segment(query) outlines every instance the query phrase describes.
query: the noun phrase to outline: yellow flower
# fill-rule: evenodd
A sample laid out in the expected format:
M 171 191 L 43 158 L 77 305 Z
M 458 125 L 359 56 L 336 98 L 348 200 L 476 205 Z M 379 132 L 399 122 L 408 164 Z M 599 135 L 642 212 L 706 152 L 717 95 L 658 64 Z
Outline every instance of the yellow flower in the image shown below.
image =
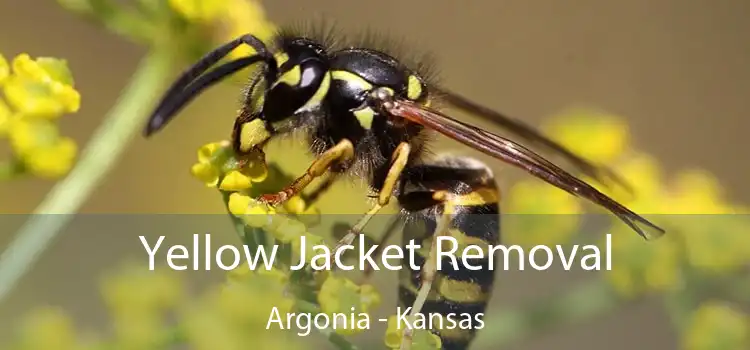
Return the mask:
M 204 183 L 209 187 L 216 187 L 221 173 L 221 167 L 226 160 L 226 150 L 230 147 L 228 143 L 212 142 L 199 147 L 197 154 L 198 162 L 191 167 L 191 174 Z
M 59 59 L 46 57 L 40 57 L 34 60 L 26 53 L 22 53 L 15 57 L 12 63 L 14 74 L 24 77 L 43 82 L 56 83 L 72 86 L 74 82 L 70 71 L 67 65 L 67 61 Z
M 198 162 L 192 165 L 190 173 L 209 187 L 219 187 L 219 189 L 226 191 L 238 191 L 245 190 L 251 187 L 253 182 L 261 182 L 266 178 L 267 174 L 262 156 L 258 154 L 251 154 L 246 156 L 241 162 L 234 158 L 230 143 L 226 141 L 220 142 L 211 142 L 200 147 L 197 152 Z M 223 179 L 220 185 L 218 182 L 223 175 Z
M 659 226 L 667 229 L 668 217 L 660 214 L 665 214 L 669 212 L 670 208 L 667 202 L 668 192 L 664 183 L 662 171 L 657 161 L 650 155 L 638 152 L 632 152 L 612 169 L 630 185 L 632 192 L 627 192 L 624 187 L 620 186 L 603 187 L 594 181 L 589 183 L 633 211 Z M 597 208 L 597 210 L 606 214 L 617 227 L 625 228 L 626 226 L 621 220 L 602 208 Z M 653 237 L 655 232 L 651 228 L 641 225 L 647 237 Z
M 76 331 L 72 320 L 64 313 L 60 310 L 55 308 L 43 308 L 34 311 L 26 317 L 22 325 L 20 336 L 21 349 L 38 350 L 49 349 L 72 350 L 77 349 Z
M 724 199 L 721 187 L 718 182 L 712 175 L 700 170 L 691 170 L 680 172 L 660 199 L 667 215 L 657 217 L 666 224 L 672 234 L 679 235 L 684 241 L 687 259 L 691 266 L 709 272 L 717 272 L 728 271 L 741 266 L 750 261 L 750 237 L 747 230 L 750 221 L 743 215 L 734 215 L 739 212 Z
M 229 211 L 234 215 L 242 219 L 245 224 L 251 227 L 260 228 L 267 228 L 273 224 L 275 219 L 274 216 L 276 213 L 274 209 L 246 195 L 235 192 L 229 196 L 228 207 Z
M 247 195 L 235 192 L 230 194 L 227 206 L 230 213 L 242 219 L 245 224 L 251 227 L 258 228 L 262 228 L 273 234 L 275 238 L 281 242 L 286 243 L 293 240 L 305 233 L 306 228 L 304 224 L 292 218 L 282 215 L 276 215 L 275 209 L 253 199 Z
M 622 295 L 626 297 L 632 297 L 649 292 L 659 292 L 671 290 L 678 287 L 682 281 L 681 268 L 681 257 L 679 247 L 674 236 L 665 236 L 658 240 L 646 241 L 625 227 L 618 226 L 611 235 L 612 250 L 611 264 L 611 271 L 605 271 L 605 279 Z
M 700 170 L 688 170 L 680 172 L 670 187 L 670 192 L 674 195 L 669 203 L 670 213 L 679 214 L 697 214 L 701 215 L 710 214 L 732 214 L 732 210 L 724 198 L 723 190 L 715 177 L 707 172 Z
M 252 200 L 249 196 L 238 193 L 232 193 L 229 197 L 228 204 L 228 208 L 231 213 L 236 216 L 240 216 L 244 215 L 250 206 Z
M 418 350 L 434 350 L 442 348 L 442 340 L 436 335 L 428 330 L 416 329 L 413 332 L 411 349 Z M 386 346 L 390 349 L 399 349 L 403 338 L 403 335 L 406 325 L 400 325 L 396 316 L 391 316 L 388 320 L 386 333 L 384 340 Z
M 124 265 L 116 274 L 106 277 L 102 283 L 102 287 L 104 298 L 111 311 L 116 315 L 124 317 L 131 315 L 140 316 L 154 315 L 177 305 L 183 298 L 182 282 L 173 272 L 166 267 L 155 267 L 155 271 L 150 271 L 146 265 Z
M 275 307 L 284 322 L 286 314 L 293 310 L 294 300 L 284 294 L 289 275 L 281 271 L 273 269 L 268 271 L 262 270 L 244 273 L 242 279 L 234 280 L 212 291 L 196 303 L 191 303 L 184 314 L 184 322 L 188 343 L 191 348 L 208 350 L 219 349 L 246 349 L 249 344 L 265 349 L 299 349 L 298 338 L 287 336 L 272 324 L 271 328 L 266 329 L 269 317 Z
M 166 328 L 164 322 L 160 317 L 156 317 L 145 313 L 129 313 L 127 314 L 120 314 L 115 316 L 113 322 L 115 336 L 115 340 L 122 349 L 144 349 L 157 347 L 162 340 L 162 328 Z
M 267 44 L 269 44 L 277 29 L 266 17 L 265 11 L 259 1 L 255 0 L 227 0 L 227 10 L 222 21 L 223 29 L 220 34 L 222 42 L 229 38 L 233 39 L 242 35 L 249 33 L 254 35 Z M 237 58 L 249 55 L 255 52 L 245 44 L 230 52 L 230 58 Z
M 0 99 L 0 137 L 5 136 L 8 130 L 13 119 L 13 113 L 4 100 Z
M 289 273 L 275 268 L 270 269 L 261 269 L 257 271 L 258 276 L 267 280 L 276 284 L 280 286 L 285 286 L 289 281 Z
M 198 350 L 212 350 L 216 349 L 229 350 L 241 350 L 246 346 L 245 342 L 247 341 L 243 333 L 237 331 L 236 328 L 223 319 L 221 314 L 213 307 L 206 302 L 203 302 L 197 305 L 192 305 L 182 316 L 185 333 L 187 347 Z
M 272 230 L 273 236 L 281 243 L 289 243 L 294 241 L 298 241 L 300 237 L 306 233 L 306 226 L 301 222 L 295 219 L 283 216 L 274 217 L 274 221 L 278 220 L 275 224 Z
M 239 191 L 247 189 L 251 187 L 251 179 L 239 171 L 235 170 L 231 170 L 224 176 L 218 188 L 225 191 Z
M 197 154 L 198 161 L 202 163 L 207 162 L 213 162 L 214 158 L 220 155 L 220 151 L 230 147 L 230 143 L 226 141 L 220 142 L 213 142 L 206 144 L 202 146 L 198 149 Z
M 507 204 L 509 213 L 528 214 L 577 214 L 581 213 L 581 207 L 580 203 L 577 199 L 566 192 L 544 182 L 535 180 L 520 181 L 512 187 L 508 195 L 508 200 Z
M 582 212 L 582 208 L 578 199 L 564 191 L 541 181 L 530 180 L 519 182 L 512 187 L 508 193 L 506 209 L 508 214 L 505 220 L 504 233 L 510 243 L 526 246 L 533 246 L 541 244 L 560 244 L 568 242 L 575 233 L 579 225 L 579 216 Z
M 182 17 L 191 22 L 209 25 L 217 24 L 219 28 L 216 39 L 222 43 L 248 33 L 255 35 L 267 44 L 276 32 L 276 28 L 266 17 L 265 11 L 258 0 L 211 0 L 207 1 L 193 0 L 169 0 L 170 7 Z M 250 47 L 243 45 L 231 52 L 229 58 L 236 58 L 254 53 Z
M 201 181 L 205 183 L 207 187 L 216 187 L 219 179 L 219 171 L 216 167 L 209 163 L 200 162 L 202 163 L 195 163 L 191 168 L 191 174 Z
M 74 164 L 77 153 L 77 146 L 73 139 L 66 137 L 62 137 L 54 146 L 40 148 L 29 154 L 24 160 L 27 168 L 32 173 L 43 178 L 58 178 L 68 173 Z
M 26 118 L 13 121 L 10 126 L 9 135 L 11 145 L 14 151 L 23 162 L 28 170 L 41 177 L 52 178 L 61 176 L 67 173 L 73 165 L 77 152 L 77 146 L 72 139 L 60 136 L 57 127 L 49 121 L 41 119 L 34 120 Z
M 251 204 L 247 209 L 243 216 L 241 217 L 245 224 L 251 227 L 260 228 L 265 228 L 275 221 L 273 221 L 273 216 L 275 212 L 273 208 L 269 208 L 256 202 L 254 206 L 252 201 Z
M 702 304 L 693 314 L 685 332 L 683 342 L 685 350 L 693 350 L 736 349 L 736 350 L 747 349 L 750 345 L 750 320 L 747 316 L 725 304 L 715 301 L 710 301 Z
M 672 219 L 678 223 L 681 231 L 674 232 L 684 237 L 688 263 L 695 268 L 709 272 L 731 271 L 747 264 L 750 260 L 750 238 L 748 229 L 750 222 L 745 216 L 737 215 L 695 215 L 685 216 L 681 215 Z
M 22 157 L 27 155 L 32 152 L 41 147 L 48 147 L 54 145 L 60 137 L 58 128 L 51 122 L 44 120 L 37 120 L 25 118 L 14 121 L 10 126 L 10 131 L 9 140 L 14 152 Z
M 19 165 L 19 174 L 26 173 L 44 178 L 58 178 L 68 173 L 76 160 L 78 149 L 73 139 L 61 136 L 57 125 L 52 122 L 63 114 L 75 112 L 80 108 L 80 95 L 73 87 L 73 79 L 65 60 L 43 57 L 35 59 L 24 53 L 15 57 L 11 65 L 0 54 L 0 81 L 5 99 L 0 98 L 0 135 L 8 138 L 13 154 L 13 163 Z
M 630 137 L 627 123 L 620 117 L 605 112 L 582 109 L 572 109 L 552 118 L 543 128 L 548 135 L 567 147 L 573 152 L 587 159 L 597 163 L 610 163 L 625 152 L 629 145 Z
M 356 321 L 365 317 L 359 317 L 359 313 L 368 313 L 380 304 L 380 297 L 376 290 L 371 286 L 367 285 L 359 286 L 350 280 L 339 276 L 331 275 L 322 285 L 318 294 L 318 300 L 322 312 L 330 315 L 336 313 L 355 313 L 355 324 L 348 328 L 340 327 L 336 328 L 336 332 L 340 334 L 355 334 L 364 329 L 357 329 Z
M 77 112 L 80 107 L 80 95 L 73 87 L 73 81 L 65 61 L 51 58 L 40 58 L 33 60 L 26 54 L 21 54 L 15 58 L 12 64 L 14 74 L 7 78 L 4 84 L 5 95 L 9 103 L 20 113 L 26 115 L 53 119 L 63 114 Z
M 7 77 L 10 75 L 10 70 L 9 65 L 5 57 L 1 54 L 0 55 L 0 85 L 2 85 Z
M 306 208 L 306 204 L 304 200 L 299 196 L 295 196 L 290 198 L 285 202 L 283 204 L 285 211 L 292 214 L 301 214 L 305 212 Z
M 225 0 L 211 0 L 207 1 L 203 0 L 169 0 L 170 7 L 186 19 L 190 21 L 205 23 L 210 22 L 215 20 L 224 14 L 226 10 L 226 4 Z
M 633 210 L 641 214 L 659 214 L 664 213 L 669 208 L 664 205 L 665 187 L 662 171 L 657 160 L 650 155 L 638 152 L 634 152 L 621 162 L 614 166 L 614 170 L 631 186 L 634 193 L 628 193 L 620 186 L 613 186 L 606 188 L 596 186 L 599 190 L 611 196 L 616 200 Z M 594 182 L 593 185 L 599 185 Z
M 325 241 L 323 237 L 310 233 L 305 234 L 306 241 L 305 248 L 305 253 L 306 263 L 310 263 L 311 258 L 319 252 L 312 248 L 317 245 L 326 245 Z M 298 256 L 302 253 L 301 241 L 300 239 L 292 240 L 292 252 Z
M 249 273 L 242 280 L 231 281 L 220 288 L 210 296 L 210 302 L 222 316 L 225 319 L 239 325 L 260 326 L 264 328 L 273 309 L 275 307 L 281 315 L 291 312 L 294 305 L 294 300 L 286 295 L 286 291 L 288 280 L 288 275 L 281 271 L 273 269 L 267 271 L 263 269 Z
M 283 207 L 286 213 L 292 214 L 294 218 L 308 227 L 317 226 L 320 222 L 321 218 L 319 208 L 312 206 L 308 208 L 306 201 L 299 196 L 294 196 L 283 203 Z
M 227 272 L 227 280 L 231 282 L 241 282 L 247 280 L 252 272 L 250 269 L 245 266 L 240 265 L 240 266 Z

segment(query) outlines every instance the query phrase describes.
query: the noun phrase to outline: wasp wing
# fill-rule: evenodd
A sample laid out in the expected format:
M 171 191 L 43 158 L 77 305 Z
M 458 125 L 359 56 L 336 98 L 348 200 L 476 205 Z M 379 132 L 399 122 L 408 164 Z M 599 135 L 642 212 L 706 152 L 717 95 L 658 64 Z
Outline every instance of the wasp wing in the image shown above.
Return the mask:
M 644 238 L 649 239 L 663 235 L 665 231 L 598 190 L 538 154 L 515 142 L 452 118 L 438 111 L 407 100 L 397 99 L 382 103 L 382 108 L 390 114 L 424 126 L 491 156 L 520 168 L 545 181 L 576 196 L 582 197 L 609 210 Z M 657 232 L 649 234 L 638 225 L 640 223 Z
M 458 108 L 488 120 L 507 130 L 531 143 L 545 147 L 546 149 L 561 155 L 579 169 L 586 175 L 606 185 L 603 179 L 608 178 L 620 185 L 628 191 L 632 193 L 632 188 L 627 182 L 614 172 L 609 169 L 596 165 L 575 154 L 566 147 L 554 141 L 533 128 L 519 120 L 510 117 L 474 102 L 458 94 L 439 87 L 432 87 L 440 96 L 440 100 L 446 102 L 454 107 Z

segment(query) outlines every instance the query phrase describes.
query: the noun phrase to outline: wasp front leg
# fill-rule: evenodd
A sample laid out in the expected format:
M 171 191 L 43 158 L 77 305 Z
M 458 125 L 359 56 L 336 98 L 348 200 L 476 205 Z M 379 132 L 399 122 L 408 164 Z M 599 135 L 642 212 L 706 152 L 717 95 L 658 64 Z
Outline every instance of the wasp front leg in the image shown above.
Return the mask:
M 380 257 L 385 247 L 384 245 L 398 230 L 398 229 L 403 223 L 400 216 L 395 216 L 397 217 L 392 218 L 387 227 L 384 233 L 377 239 L 375 243 L 376 247 L 372 255 L 376 257 Z M 368 263 L 364 268 L 359 284 L 364 284 L 368 283 L 371 276 L 374 271 L 374 267 Z
M 300 176 L 284 189 L 276 193 L 262 195 L 259 199 L 271 205 L 277 205 L 300 193 L 314 180 L 322 176 L 335 164 L 351 161 L 354 156 L 354 148 L 352 142 L 346 139 L 344 139 L 317 157 L 309 167 L 304 175 Z
M 340 178 L 341 174 L 336 172 L 329 172 L 329 173 L 322 183 L 308 193 L 302 194 L 302 197 L 307 207 L 312 207 L 321 197 L 327 193 L 330 189 Z

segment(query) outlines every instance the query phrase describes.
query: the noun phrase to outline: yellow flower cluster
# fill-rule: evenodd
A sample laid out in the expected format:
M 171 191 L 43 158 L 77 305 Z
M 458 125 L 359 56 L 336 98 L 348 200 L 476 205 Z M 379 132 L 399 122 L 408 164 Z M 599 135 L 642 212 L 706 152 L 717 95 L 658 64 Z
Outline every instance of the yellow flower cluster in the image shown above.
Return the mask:
M 662 291 L 678 287 L 682 280 L 681 274 L 684 266 L 711 272 L 730 271 L 750 263 L 750 237 L 744 228 L 750 226 L 747 216 L 739 215 L 743 210 L 725 199 L 717 181 L 712 175 L 700 170 L 685 170 L 672 177 L 665 176 L 658 163 L 652 156 L 635 150 L 631 145 L 626 123 L 619 117 L 597 111 L 590 111 L 579 109 L 564 113 L 552 119 L 545 128 L 548 134 L 583 157 L 609 166 L 633 186 L 634 196 L 619 189 L 598 187 L 604 192 L 668 231 L 662 239 L 646 242 L 615 219 L 611 232 L 613 236 L 613 269 L 606 278 L 624 295 L 631 296 L 650 291 Z M 541 189 L 531 190 L 532 185 L 523 182 L 511 191 L 514 196 L 523 195 L 526 199 L 511 198 L 512 201 L 527 203 L 514 205 L 531 211 L 535 202 L 550 201 L 552 196 L 542 193 Z M 575 211 L 572 203 L 558 203 L 558 210 L 565 212 Z M 559 236 L 552 236 L 551 241 L 559 240 Z
M 192 168 L 193 175 L 210 187 L 217 187 L 223 191 L 228 192 L 227 207 L 230 213 L 241 220 L 247 227 L 261 230 L 269 234 L 277 244 L 291 247 L 291 253 L 298 257 L 302 254 L 299 237 L 305 236 L 307 242 L 305 256 L 309 260 L 319 252 L 313 250 L 313 246 L 326 244 L 324 237 L 309 232 L 306 224 L 293 217 L 280 214 L 275 207 L 271 207 L 253 198 L 252 191 L 254 183 L 263 183 L 268 177 L 268 169 L 261 154 L 245 156 L 242 162 L 235 159 L 228 142 L 216 142 L 202 146 L 198 152 L 198 162 Z M 317 301 L 320 308 L 319 312 L 330 315 L 336 313 L 369 313 L 380 304 L 380 296 L 371 285 L 358 285 L 346 278 L 338 276 L 327 271 L 314 273 L 314 282 L 312 287 L 316 289 Z M 246 269 L 238 269 L 229 274 L 230 281 L 258 274 L 272 275 L 284 284 L 288 283 L 289 271 L 273 269 L 271 273 L 262 269 L 257 272 L 251 272 Z M 284 211 L 290 214 L 306 214 L 312 211 L 300 197 L 294 196 L 284 203 Z M 349 327 L 336 327 L 335 332 L 345 336 L 357 333 L 362 329 L 356 329 L 356 323 Z M 269 302 L 266 305 L 278 305 Z M 274 291 L 269 294 L 279 294 Z
M 580 222 L 580 215 L 584 211 L 579 201 L 568 193 L 544 182 L 529 180 L 525 180 L 517 183 L 509 190 L 505 206 L 504 229 L 503 234 L 510 244 L 518 244 L 525 247 L 531 247 L 544 244 L 563 244 L 568 242 L 577 232 Z
M 648 177 L 658 173 L 655 163 L 646 157 L 637 157 L 623 164 L 627 165 L 621 173 L 627 178 L 642 179 L 642 183 L 635 183 L 639 198 L 624 202 L 638 212 L 651 213 L 648 218 L 668 230 L 667 235 L 658 240 L 646 242 L 628 232 L 623 232 L 620 225 L 614 229 L 613 246 L 613 263 L 617 268 L 612 269 L 610 279 L 622 282 L 630 279 L 624 275 L 649 268 L 652 280 L 632 279 L 629 287 L 622 283 L 618 283 L 619 289 L 627 294 L 641 288 L 635 285 L 661 286 L 655 290 L 677 286 L 682 279 L 680 275 L 685 267 L 712 273 L 731 272 L 750 263 L 750 237 L 745 233 L 750 222 L 746 216 L 733 214 L 740 211 L 721 196 L 715 179 L 711 175 L 697 171 L 683 171 L 666 184 L 663 180 Z M 639 256 L 641 260 L 636 263 L 634 256 Z
M 681 251 L 673 236 L 666 236 L 659 240 L 647 242 L 627 228 L 618 228 L 612 235 L 612 259 L 613 269 L 603 276 L 622 296 L 631 298 L 650 292 L 663 292 L 672 291 L 682 286 L 682 270 L 680 257 Z
M 185 286 L 177 273 L 163 266 L 151 272 L 143 265 L 127 265 L 106 278 L 102 286 L 103 296 L 113 319 L 114 333 L 108 337 L 90 337 L 85 333 L 77 330 L 69 316 L 55 308 L 43 308 L 30 314 L 21 325 L 13 343 L 2 342 L 12 350 L 40 350 L 57 349 L 80 350 L 103 349 L 148 349 L 169 348 L 181 344 L 197 350 L 234 349 L 246 349 L 249 343 L 264 349 L 303 349 L 298 337 L 291 332 L 286 332 L 276 329 L 265 329 L 272 307 L 277 307 L 280 314 L 292 312 L 295 300 L 285 295 L 289 281 L 287 273 L 275 269 L 252 272 L 246 269 L 231 272 L 227 282 L 198 295 L 187 295 Z
M 211 291 L 199 302 L 188 307 L 184 313 L 184 326 L 188 345 L 194 349 L 246 349 L 249 344 L 265 349 L 299 349 L 303 348 L 297 336 L 290 332 L 284 332 L 276 328 L 266 329 L 266 324 L 275 306 L 281 316 L 293 311 L 295 301 L 286 294 L 289 281 L 287 273 L 276 269 L 252 271 L 245 269 L 239 269 L 230 273 L 227 283 Z
M 737 350 L 750 348 L 750 317 L 731 307 L 721 302 L 714 301 L 710 301 L 702 304 L 693 314 L 684 333 L 683 337 L 684 349 L 691 350 L 735 349 Z
M 244 216 L 250 226 L 262 228 L 259 223 L 251 224 L 253 219 L 258 220 L 258 216 L 251 215 L 265 213 L 264 209 L 276 213 L 274 208 L 263 209 L 259 204 L 254 206 L 250 205 L 252 201 L 249 194 L 253 189 L 253 184 L 258 184 L 267 180 L 269 173 L 268 168 L 262 153 L 246 154 L 241 162 L 234 157 L 229 141 L 220 142 L 214 142 L 201 146 L 197 152 L 198 162 L 191 167 L 191 174 L 204 183 L 207 187 L 216 188 L 222 191 L 234 193 L 230 196 L 230 212 L 237 216 Z M 316 213 L 315 209 L 307 206 L 304 200 L 297 195 L 286 201 L 282 206 L 287 213 L 298 215 Z M 287 238 L 279 237 L 284 243 L 296 237 L 291 236 Z M 291 225 L 295 224 L 285 223 Z
M 147 267 L 139 264 L 127 264 L 105 278 L 102 283 L 102 291 L 105 302 L 110 312 L 114 330 L 114 337 L 113 341 L 127 349 L 149 348 L 155 347 L 165 340 L 163 335 L 167 327 L 166 314 L 185 301 L 185 296 L 182 282 L 173 271 L 165 268 L 150 272 Z
M 265 180 L 267 176 L 267 169 L 263 159 L 250 159 L 244 164 L 239 164 L 232 156 L 231 150 L 229 142 L 225 141 L 223 142 L 215 142 L 207 144 L 199 148 L 198 153 L 198 162 L 191 167 L 191 173 L 209 187 L 217 187 L 223 191 L 240 191 L 249 189 L 253 183 L 261 182 Z
M 3 341 L 4 345 L 10 345 L 7 349 L 20 350 L 46 350 L 51 349 L 86 350 L 106 348 L 129 349 L 137 349 L 160 348 L 172 339 L 172 332 L 165 316 L 185 301 L 182 283 L 169 269 L 165 268 L 159 271 L 149 271 L 147 267 L 134 264 L 129 264 L 105 278 L 101 286 L 103 297 L 112 317 L 113 334 L 110 338 L 79 330 L 69 315 L 55 307 L 43 307 L 33 311 L 21 322 L 11 343 Z
M 252 33 L 267 44 L 276 31 L 276 27 L 266 18 L 265 11 L 259 1 L 253 0 L 169 0 L 170 7 L 183 18 L 193 23 L 212 26 L 218 25 L 216 40 L 220 42 L 224 42 L 248 33 Z M 253 53 L 251 48 L 243 45 L 239 47 L 230 54 L 230 58 L 242 57 Z
M 0 54 L 0 87 L 3 93 L 4 99 L 0 98 L 0 137 L 8 139 L 15 159 L 5 160 L 6 164 L 2 177 L 10 177 L 26 173 L 45 178 L 55 178 L 65 175 L 73 165 L 77 152 L 77 145 L 73 140 L 60 134 L 57 123 L 60 116 L 78 111 L 80 107 L 80 95 L 73 86 L 74 82 L 65 60 L 43 57 L 33 59 L 26 53 L 17 55 L 10 63 Z
M 14 341 L 7 349 L 12 350 L 37 350 L 56 349 L 77 350 L 92 349 L 95 342 L 91 339 L 85 339 L 77 330 L 70 317 L 58 308 L 46 307 L 35 310 L 26 316 L 19 326 Z
M 293 254 L 299 257 L 302 253 L 299 239 L 303 234 L 307 242 L 305 254 L 308 264 L 313 256 L 319 252 L 313 251 L 312 246 L 325 244 L 325 239 L 318 235 L 308 232 L 306 227 L 302 222 L 283 215 L 278 215 L 274 208 L 263 205 L 246 195 L 238 193 L 234 193 L 230 195 L 228 206 L 231 213 L 240 218 L 250 227 L 259 228 L 271 234 L 279 244 L 291 244 Z M 328 271 L 321 271 L 316 274 L 316 283 L 320 288 L 317 294 L 317 300 L 322 313 L 331 315 L 335 313 L 369 313 L 379 305 L 381 299 L 376 290 L 370 285 L 358 285 L 348 279 L 333 274 Z M 339 334 L 348 335 L 356 333 L 362 330 L 354 327 L 338 327 L 334 330 Z
M 323 283 L 318 294 L 318 301 L 322 312 L 331 315 L 335 313 L 365 313 L 369 314 L 373 310 L 379 306 L 381 300 L 379 295 L 372 285 L 356 285 L 352 280 L 337 276 L 330 276 Z M 355 318 L 355 324 L 348 328 L 339 327 L 335 328 L 337 333 L 347 335 L 355 334 L 364 330 L 356 328 L 357 322 L 361 318 Z
M 566 244 L 575 236 L 580 225 L 580 215 L 584 213 L 582 202 L 568 193 L 536 179 L 526 179 L 518 182 L 509 189 L 504 210 L 506 214 L 504 233 L 509 243 L 524 246 Z M 630 137 L 626 123 L 618 117 L 598 110 L 578 109 L 571 109 L 551 118 L 543 127 L 545 133 L 575 153 L 594 162 L 608 164 L 619 158 L 627 150 Z
M 545 132 L 562 144 L 567 146 L 573 152 L 583 156 L 593 162 L 606 164 L 611 162 L 622 155 L 629 148 L 630 136 L 628 126 L 624 120 L 612 114 L 597 110 L 578 108 L 567 110 L 553 117 L 543 128 Z
M 412 336 L 412 344 L 411 348 L 415 350 L 436 350 L 442 348 L 442 341 L 438 336 L 428 330 L 416 329 Z M 390 349 L 400 349 L 400 346 L 403 339 L 405 325 L 399 325 L 399 322 L 396 316 L 391 316 L 388 320 L 385 341 L 385 345 Z
M 750 225 L 750 221 L 747 215 L 743 215 L 743 209 L 726 201 L 715 178 L 705 172 L 693 170 L 680 173 L 669 188 L 673 197 L 667 197 L 667 205 L 673 210 L 667 219 L 673 231 L 682 238 L 687 261 L 691 267 L 702 271 L 714 273 L 730 272 L 750 263 L 750 236 L 747 229 Z

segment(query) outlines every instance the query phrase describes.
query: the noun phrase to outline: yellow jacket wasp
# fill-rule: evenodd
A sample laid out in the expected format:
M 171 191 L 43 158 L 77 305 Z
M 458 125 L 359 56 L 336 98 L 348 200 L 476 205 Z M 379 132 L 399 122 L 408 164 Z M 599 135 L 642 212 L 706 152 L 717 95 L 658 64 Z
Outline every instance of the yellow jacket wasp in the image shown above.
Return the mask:
M 452 118 L 430 106 L 439 101 L 491 120 L 523 139 L 563 156 L 585 174 L 597 180 L 609 177 L 621 182 L 612 172 L 589 163 L 524 124 L 470 101 L 464 97 L 428 82 L 427 74 L 398 60 L 384 51 L 366 45 L 337 47 L 323 38 L 284 30 L 277 35 L 273 47 L 269 47 L 252 35 L 244 35 L 213 50 L 188 69 L 175 81 L 153 113 L 145 129 L 145 135 L 149 136 L 163 128 L 185 105 L 207 88 L 231 74 L 256 63 L 263 63 L 260 72 L 249 85 L 232 133 L 233 148 L 238 155 L 260 152 L 267 142 L 277 136 L 300 132 L 308 136 L 310 151 L 317 157 L 305 173 L 280 192 L 265 195 L 260 198 L 274 206 L 305 190 L 313 180 L 327 173 L 354 175 L 365 179 L 377 197 L 376 203 L 338 244 L 350 244 L 371 218 L 395 196 L 403 213 L 417 219 L 409 222 L 423 225 L 417 243 L 441 235 L 464 235 L 493 245 L 499 242 L 499 193 L 491 171 L 482 163 L 471 158 L 446 155 L 428 158 L 424 149 L 429 131 L 434 131 L 519 168 L 571 194 L 585 198 L 607 209 L 645 238 L 659 237 L 664 231 L 583 181 L 520 144 Z M 487 270 L 437 271 L 433 243 L 432 252 L 422 257 L 423 270 L 404 273 L 399 290 L 400 304 L 413 307 L 411 313 L 480 313 L 485 309 L 495 276 Z M 443 339 L 443 349 L 465 349 L 474 337 L 473 330 L 433 331 Z M 230 61 L 208 70 L 241 44 L 255 49 L 255 54 Z M 411 332 L 406 329 L 402 349 L 411 346 Z M 474 215 L 482 216 L 482 225 L 467 217 Z M 487 258 L 471 264 L 488 265 Z M 434 284 L 437 296 L 430 293 Z

